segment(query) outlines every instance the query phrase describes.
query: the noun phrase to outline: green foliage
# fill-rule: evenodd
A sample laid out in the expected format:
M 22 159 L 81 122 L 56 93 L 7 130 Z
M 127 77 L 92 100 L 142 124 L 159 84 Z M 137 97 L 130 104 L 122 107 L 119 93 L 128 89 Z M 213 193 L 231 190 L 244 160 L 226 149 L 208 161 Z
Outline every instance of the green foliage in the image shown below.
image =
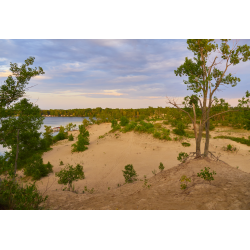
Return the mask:
M 64 161 L 60 161 L 60 165 L 59 163 L 60 166 L 65 164 L 62 162 Z
M 80 134 L 78 136 L 78 142 L 77 140 L 75 144 L 72 144 L 73 150 L 72 148 L 72 152 L 82 152 L 88 149 L 86 146 L 87 145 L 89 145 L 89 133 L 83 125 L 79 125 L 79 130 Z
M 87 188 L 87 186 L 84 186 L 84 190 L 85 192 L 89 192 L 90 194 L 94 193 L 94 188 L 90 189 Z
M 204 170 L 202 168 L 200 173 L 197 173 L 197 177 L 200 177 L 207 181 L 209 181 L 211 184 L 212 179 L 213 181 L 214 179 L 213 175 L 216 175 L 216 172 L 214 171 L 210 173 L 209 171 L 210 167 L 207 168 L 206 166 Z
M 184 152 L 180 152 L 177 158 L 177 160 L 178 160 L 183 163 L 185 162 L 188 157 L 188 154 Z
M 157 170 L 153 170 L 152 172 L 155 176 L 157 174 Z
M 85 128 L 86 127 L 91 123 L 86 119 L 83 119 L 82 124 Z
M 66 132 L 70 131 L 76 127 L 76 124 L 70 123 L 66 125 L 65 128 Z
M 236 152 L 239 150 L 234 146 L 233 146 L 230 144 L 228 144 L 226 148 L 224 145 L 223 150 L 225 151 L 232 152 Z
M 44 148 L 45 149 L 49 148 L 52 145 L 53 141 L 53 129 L 52 131 L 51 126 L 48 126 L 44 125 L 45 131 L 43 134 L 43 138 L 45 143 Z
M 180 143 L 183 145 L 181 146 L 187 147 L 191 146 L 191 144 L 186 142 Z
M 149 133 L 153 133 L 154 131 L 154 125 L 152 123 L 148 123 L 143 121 L 139 121 L 141 122 L 133 129 L 138 132 Z
M 161 137 L 161 133 L 157 131 L 155 131 L 153 135 L 153 137 L 160 139 Z
M 161 172 L 163 171 L 165 167 L 164 166 L 162 162 L 160 162 L 159 169 Z
M 43 160 L 41 156 L 42 155 L 36 154 L 29 158 L 29 159 L 24 169 L 24 173 L 26 176 L 30 176 L 34 179 L 32 180 L 38 180 L 48 175 L 48 174 L 53 172 L 52 168 L 54 167 L 52 166 L 49 161 L 47 164 L 43 164 Z
M 182 190 L 186 189 L 187 187 L 188 182 L 191 182 L 191 180 L 189 177 L 188 179 L 186 175 L 183 175 L 180 179 L 181 184 L 180 185 Z
M 65 133 L 65 128 L 62 126 L 60 126 L 60 128 L 59 133 L 55 136 L 53 137 L 53 141 L 54 143 L 58 141 L 63 140 L 68 138 L 68 135 L 66 131 Z
M 69 142 L 70 141 L 74 141 L 74 138 L 72 134 L 71 133 L 68 137 Z
M 22 186 L 16 182 L 16 181 L 11 178 L 7 178 L 9 179 L 5 179 L 0 182 L 0 209 L 23 210 L 35 210 L 44 208 L 40 205 L 47 200 L 48 196 L 43 197 L 38 191 L 36 187 L 35 183 L 34 183 L 30 185 Z
M 134 130 L 137 125 L 137 123 L 133 121 L 131 122 L 125 126 L 122 130 L 122 132 L 128 132 Z
M 144 182 L 143 187 L 150 188 L 152 186 L 147 184 L 148 182 L 147 177 L 148 176 L 144 175 Z
M 137 178 L 136 180 L 137 175 L 136 171 L 134 169 L 132 164 L 129 164 L 125 166 L 125 170 L 122 170 L 124 178 L 125 178 L 125 183 L 131 183 L 137 180 Z
M 129 123 L 129 119 L 127 117 L 123 116 L 120 118 L 120 126 L 125 126 Z
M 246 145 L 250 146 L 250 139 L 241 138 L 228 136 L 217 136 L 213 138 L 216 139 L 229 139 L 233 141 L 238 142 L 242 144 L 246 144 Z
M 184 136 L 186 135 L 186 133 L 184 129 L 185 129 L 185 125 L 181 122 L 177 123 L 177 128 L 175 129 L 173 129 L 173 133 L 177 135 Z
M 83 170 L 83 166 L 82 166 L 79 164 L 77 164 L 75 168 L 71 165 L 67 164 L 66 167 L 59 172 L 56 173 L 55 176 L 59 177 L 58 183 L 61 184 L 67 185 L 68 183 L 68 190 L 70 191 L 72 188 L 72 182 L 80 179 L 84 179 L 85 177 Z

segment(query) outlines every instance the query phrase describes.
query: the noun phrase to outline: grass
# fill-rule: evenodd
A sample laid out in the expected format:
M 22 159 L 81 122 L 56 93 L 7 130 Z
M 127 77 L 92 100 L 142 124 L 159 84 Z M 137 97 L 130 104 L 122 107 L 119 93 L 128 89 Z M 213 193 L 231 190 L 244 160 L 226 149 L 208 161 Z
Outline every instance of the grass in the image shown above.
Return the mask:
M 242 144 L 247 144 L 245 145 L 250 146 L 250 140 L 248 139 L 236 137 L 228 136 L 217 136 L 213 138 L 216 139 L 229 139 L 233 141 L 238 142 Z

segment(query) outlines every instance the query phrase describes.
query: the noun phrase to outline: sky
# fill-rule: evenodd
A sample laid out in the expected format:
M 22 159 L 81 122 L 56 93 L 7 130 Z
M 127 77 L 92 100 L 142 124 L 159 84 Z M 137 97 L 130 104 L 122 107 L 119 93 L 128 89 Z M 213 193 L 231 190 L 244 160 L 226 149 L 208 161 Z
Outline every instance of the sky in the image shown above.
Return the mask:
M 186 39 L 61 39 L 0 39 L 0 84 L 2 84 L 10 73 L 9 68 L 10 62 L 21 65 L 30 55 L 36 58 L 33 66 L 41 66 L 46 74 L 33 78 L 30 82 L 26 97 L 43 109 L 62 109 L 107 107 L 112 108 L 145 108 L 149 106 L 158 107 L 168 106 L 166 96 L 180 100 L 192 93 L 183 82 L 185 77 L 176 76 L 174 72 L 184 61 L 185 57 L 193 58 L 192 52 L 187 49 Z M 237 100 L 245 95 L 246 90 L 250 90 L 250 76 L 249 72 L 250 62 L 243 62 L 236 66 L 231 66 L 228 71 L 241 78 L 241 82 L 234 88 L 222 86 L 215 96 L 223 98 L 233 106 L 237 105 Z M 239 45 L 250 44 L 250 40 L 238 40 Z M 210 55 L 212 60 L 214 55 Z M 223 63 L 220 68 L 223 69 Z

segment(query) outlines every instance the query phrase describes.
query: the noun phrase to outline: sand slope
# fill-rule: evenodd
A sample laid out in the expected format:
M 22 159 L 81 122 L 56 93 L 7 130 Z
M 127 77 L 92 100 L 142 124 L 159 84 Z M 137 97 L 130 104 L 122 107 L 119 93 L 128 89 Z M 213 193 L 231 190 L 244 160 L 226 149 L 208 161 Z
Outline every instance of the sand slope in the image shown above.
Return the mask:
M 224 139 L 211 139 L 211 149 L 216 155 L 221 154 L 221 159 L 232 166 L 219 162 L 208 162 L 204 160 L 196 160 L 180 165 L 177 157 L 180 151 L 189 152 L 195 151 L 195 144 L 194 139 L 188 139 L 192 147 L 184 148 L 180 142 L 168 141 L 161 141 L 148 134 L 138 134 L 133 132 L 125 133 L 108 133 L 111 128 L 110 124 L 89 125 L 90 139 L 89 149 L 80 153 L 71 153 L 71 145 L 75 142 L 70 142 L 66 140 L 58 142 L 51 151 L 45 153 L 43 157 L 45 164 L 49 160 L 54 167 L 50 175 L 37 182 L 38 189 L 49 196 L 47 206 L 51 209 L 249 209 L 249 191 L 250 154 L 248 146 L 240 144 Z M 57 182 L 58 178 L 54 174 L 64 167 L 59 165 L 60 160 L 66 163 L 75 165 L 79 163 L 83 165 L 86 179 L 74 182 L 78 194 L 61 190 L 65 187 Z M 126 164 L 132 164 L 141 180 L 145 174 L 149 180 L 150 188 L 143 188 L 143 181 L 124 185 L 124 179 L 122 172 Z M 196 175 L 205 165 L 216 171 L 215 181 L 210 185 Z M 186 191 L 180 189 L 179 179 L 183 174 L 193 179 Z M 227 153 L 221 148 L 230 143 L 236 145 L 240 149 L 238 153 Z M 160 162 L 164 163 L 165 169 L 161 174 L 158 168 Z M 94 188 L 94 194 L 86 192 L 82 195 L 85 185 L 89 190 Z M 153 175 L 152 170 L 157 170 L 157 176 Z M 105 138 L 98 138 L 106 133 Z M 79 133 L 73 132 L 75 136 Z M 123 185 L 118 188 L 118 184 Z

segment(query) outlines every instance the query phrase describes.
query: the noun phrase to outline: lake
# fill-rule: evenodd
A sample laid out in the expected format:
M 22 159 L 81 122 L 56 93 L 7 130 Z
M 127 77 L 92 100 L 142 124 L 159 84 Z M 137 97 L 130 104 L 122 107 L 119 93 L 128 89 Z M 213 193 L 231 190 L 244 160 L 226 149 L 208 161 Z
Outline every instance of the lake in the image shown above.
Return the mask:
M 65 126 L 70 123 L 76 124 L 77 126 L 81 124 L 84 118 L 85 119 L 89 120 L 89 117 L 45 117 L 43 124 L 40 129 L 39 132 L 45 132 L 44 124 L 45 125 L 53 127 Z M 0 155 L 3 155 L 4 153 L 5 152 L 9 150 L 10 149 L 4 148 L 3 148 L 1 144 L 0 146 Z M 52 134 L 55 135 L 59 132 L 56 132 Z

